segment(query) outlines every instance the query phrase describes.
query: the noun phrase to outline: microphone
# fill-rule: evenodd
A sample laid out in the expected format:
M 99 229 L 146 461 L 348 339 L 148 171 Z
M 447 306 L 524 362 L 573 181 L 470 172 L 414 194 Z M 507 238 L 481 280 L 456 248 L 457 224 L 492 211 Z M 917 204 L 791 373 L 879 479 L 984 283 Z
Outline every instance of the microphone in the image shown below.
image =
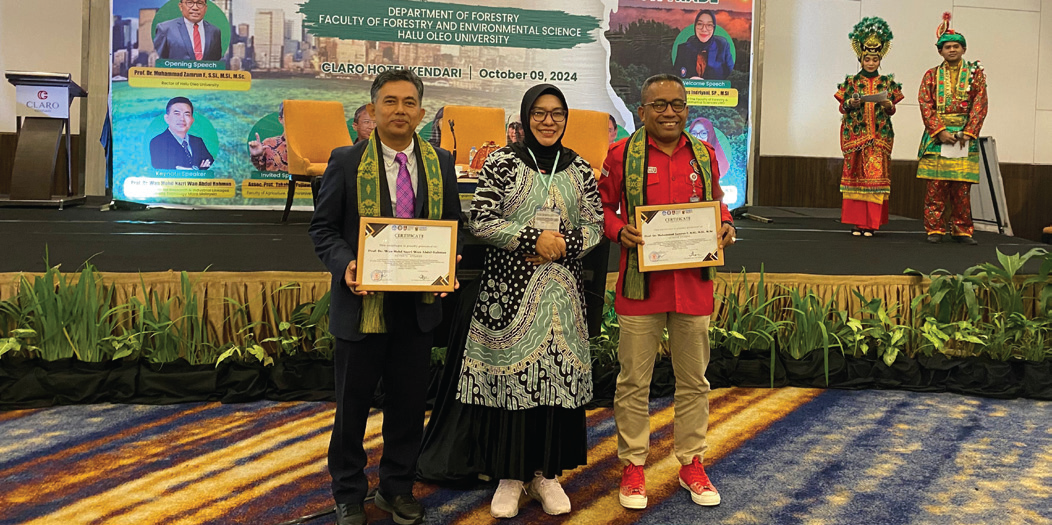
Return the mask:
M 454 127 L 455 123 L 453 119 L 448 119 L 447 121 L 449 125 L 450 129 L 450 134 L 453 140 L 453 145 L 452 154 L 454 159 L 454 163 L 456 163 L 457 155 L 457 145 Z

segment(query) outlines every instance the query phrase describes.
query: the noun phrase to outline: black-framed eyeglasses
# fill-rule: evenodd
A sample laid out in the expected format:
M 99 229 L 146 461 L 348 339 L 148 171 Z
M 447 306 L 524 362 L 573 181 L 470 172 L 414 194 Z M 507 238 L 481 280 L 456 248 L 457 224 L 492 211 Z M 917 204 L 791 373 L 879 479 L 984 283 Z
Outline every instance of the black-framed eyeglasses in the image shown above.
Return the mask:
M 204 0 L 182 0 L 182 3 L 188 6 L 195 7 L 203 7 L 208 3 Z
M 557 123 L 565 122 L 567 115 L 567 111 L 563 109 L 556 109 L 551 111 L 547 111 L 540 109 L 534 109 L 530 111 L 530 118 L 536 122 L 542 122 L 546 120 L 549 115 L 551 115 L 553 121 Z
M 651 106 L 653 110 L 659 113 L 665 112 L 668 107 L 671 106 L 674 112 L 678 113 L 683 112 L 687 105 L 687 102 L 681 99 L 677 99 L 672 101 L 658 100 L 641 105 L 646 106 Z

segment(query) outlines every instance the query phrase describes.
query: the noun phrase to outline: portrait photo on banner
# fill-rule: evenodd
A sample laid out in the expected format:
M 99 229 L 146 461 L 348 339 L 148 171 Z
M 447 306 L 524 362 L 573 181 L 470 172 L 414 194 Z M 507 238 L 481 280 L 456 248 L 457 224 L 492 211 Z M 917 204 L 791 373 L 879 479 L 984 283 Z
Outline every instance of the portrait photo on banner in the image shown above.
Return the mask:
M 686 132 L 714 146 L 716 151 L 725 203 L 733 209 L 745 203 L 750 133 L 749 103 L 751 90 L 751 59 L 753 12 L 752 2 L 677 4 L 673 7 L 642 0 L 621 0 L 618 10 L 611 14 L 609 33 L 611 86 L 632 112 L 641 104 L 639 89 L 643 80 L 652 75 L 666 73 L 683 78 L 687 93 Z

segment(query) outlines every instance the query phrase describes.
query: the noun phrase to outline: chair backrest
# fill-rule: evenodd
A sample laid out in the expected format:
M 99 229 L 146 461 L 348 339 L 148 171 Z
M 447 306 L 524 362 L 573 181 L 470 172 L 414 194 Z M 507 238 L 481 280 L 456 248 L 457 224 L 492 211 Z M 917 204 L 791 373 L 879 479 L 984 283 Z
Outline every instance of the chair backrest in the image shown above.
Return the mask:
M 334 101 L 294 100 L 284 100 L 284 125 L 287 142 L 288 162 L 288 170 L 290 174 L 302 175 L 315 174 L 306 172 L 311 164 L 327 163 L 333 149 L 353 144 L 347 125 L 347 120 L 342 103 Z
M 441 136 L 441 147 L 452 152 L 454 143 L 454 133 L 450 132 L 449 120 L 453 121 L 456 141 L 457 155 L 455 160 L 456 164 L 468 164 L 470 150 L 473 146 L 477 148 L 483 145 L 487 141 L 493 141 L 500 147 L 506 146 L 507 138 L 505 123 L 505 113 L 503 108 L 468 106 L 445 106 L 440 124 Z
M 601 170 L 609 149 L 608 131 L 609 115 L 603 112 L 579 109 L 570 109 L 565 133 L 562 139 L 563 146 L 573 150 L 579 155 L 589 162 L 597 176 Z

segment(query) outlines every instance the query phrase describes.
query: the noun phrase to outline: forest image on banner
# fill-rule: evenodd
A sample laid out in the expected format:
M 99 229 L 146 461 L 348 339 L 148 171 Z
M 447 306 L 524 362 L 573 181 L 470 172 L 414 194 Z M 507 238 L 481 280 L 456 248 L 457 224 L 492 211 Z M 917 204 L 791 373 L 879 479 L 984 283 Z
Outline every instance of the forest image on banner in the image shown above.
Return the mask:
M 153 204 L 225 207 L 283 206 L 288 178 L 282 103 L 286 99 L 336 101 L 343 104 L 349 134 L 356 139 L 355 115 L 369 100 L 369 86 L 377 74 L 389 68 L 410 68 L 424 80 L 422 138 L 431 138 L 437 112 L 446 105 L 503 107 L 508 124 L 517 120 L 522 93 L 530 86 L 545 81 L 561 87 L 571 107 L 609 113 L 616 122 L 616 138 L 623 138 L 638 127 L 639 86 L 648 75 L 670 72 L 683 78 L 688 88 L 688 132 L 715 146 L 727 202 L 732 208 L 744 202 L 749 133 L 752 0 L 579 0 L 442 1 L 382 0 L 113 0 L 113 53 L 111 83 L 111 116 L 113 131 L 113 198 Z M 296 204 L 310 205 L 310 188 L 303 182 L 296 192 Z

